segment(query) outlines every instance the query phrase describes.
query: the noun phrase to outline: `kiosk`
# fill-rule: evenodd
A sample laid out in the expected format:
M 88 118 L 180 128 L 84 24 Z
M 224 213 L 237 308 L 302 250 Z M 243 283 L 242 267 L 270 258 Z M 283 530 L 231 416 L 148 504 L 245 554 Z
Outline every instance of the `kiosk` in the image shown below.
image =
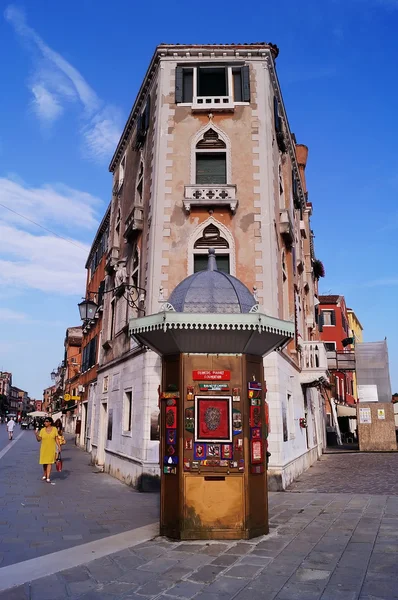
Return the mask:
M 246 539 L 268 533 L 267 472 L 267 440 L 269 424 L 262 356 L 282 347 L 294 336 L 294 324 L 267 316 L 259 312 L 259 306 L 248 288 L 235 277 L 217 270 L 214 250 L 210 249 L 207 270 L 193 274 L 181 282 L 172 293 L 164 311 L 157 314 L 131 320 L 130 333 L 136 340 L 163 356 L 162 389 L 160 395 L 161 434 L 160 439 L 161 485 L 160 534 L 176 539 Z

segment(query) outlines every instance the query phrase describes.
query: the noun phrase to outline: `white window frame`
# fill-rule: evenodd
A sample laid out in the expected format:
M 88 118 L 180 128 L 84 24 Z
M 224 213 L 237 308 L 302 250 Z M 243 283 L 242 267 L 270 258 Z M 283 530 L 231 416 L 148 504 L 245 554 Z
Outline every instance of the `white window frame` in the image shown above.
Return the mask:
M 135 192 L 135 205 L 138 206 L 142 206 L 143 204 L 144 188 L 144 163 L 142 159 L 140 159 L 139 166 L 136 179 Z M 142 189 L 141 198 L 138 191 L 138 187 L 142 181 Z
M 324 314 L 327 313 L 331 315 L 334 311 L 331 309 L 322 309 L 322 326 L 325 327 L 335 327 L 335 325 L 331 324 L 326 324 L 324 318 Z
M 287 412 L 288 432 L 288 436 L 289 440 L 295 439 L 296 435 L 295 434 L 295 415 L 293 395 L 291 392 L 287 392 L 286 396 L 287 402 Z
M 187 247 L 188 255 L 187 265 L 188 267 L 188 275 L 194 274 L 194 254 L 208 254 L 208 249 L 194 249 L 195 242 L 203 236 L 203 230 L 211 224 L 215 225 L 219 229 L 221 236 L 228 240 L 229 248 L 221 249 L 220 250 L 216 249 L 216 254 L 229 254 L 230 275 L 236 276 L 236 248 L 234 239 L 229 230 L 220 222 L 213 217 L 210 217 L 195 228 L 188 241 Z
M 120 191 L 124 181 L 126 166 L 126 154 L 124 154 L 120 162 L 119 169 L 118 179 L 119 191 Z
M 210 122 L 196 133 L 191 142 L 191 154 L 190 177 L 190 185 L 203 185 L 201 184 L 196 184 L 196 156 L 197 152 L 202 153 L 210 152 L 208 153 L 222 152 L 226 154 L 226 184 L 202 184 L 205 185 L 214 185 L 214 187 L 222 187 L 222 185 L 231 185 L 232 181 L 232 168 L 231 147 L 231 143 L 228 136 L 210 120 Z M 213 129 L 221 140 L 225 143 L 226 147 L 223 149 L 205 150 L 201 149 L 197 150 L 196 146 L 200 140 L 202 140 L 206 132 L 211 129 Z
M 325 345 L 326 352 L 335 352 L 336 350 L 336 342 L 334 341 L 327 341 L 323 340 L 324 344 L 333 344 L 334 346 L 334 350 L 327 350 Z
M 228 69 L 227 77 L 228 93 L 226 97 L 230 98 L 232 103 L 236 106 L 242 105 L 247 107 L 251 103 L 247 101 L 235 101 L 234 98 L 233 73 L 233 69 L 237 68 L 242 65 L 230 65 L 220 64 L 214 63 L 214 65 L 206 65 L 208 64 L 199 65 L 199 67 L 218 68 L 222 67 Z M 191 107 L 197 97 L 197 91 L 198 87 L 197 76 L 198 66 L 190 66 L 188 62 L 184 67 L 189 69 L 192 68 L 193 74 L 193 102 L 184 102 L 178 103 L 178 106 L 186 106 Z
M 133 396 L 132 389 L 128 388 L 123 390 L 123 396 L 122 429 L 122 435 L 128 437 L 132 437 L 133 413 Z
M 104 375 L 102 386 L 102 393 L 108 393 L 109 385 L 109 377 L 107 374 L 105 377 Z

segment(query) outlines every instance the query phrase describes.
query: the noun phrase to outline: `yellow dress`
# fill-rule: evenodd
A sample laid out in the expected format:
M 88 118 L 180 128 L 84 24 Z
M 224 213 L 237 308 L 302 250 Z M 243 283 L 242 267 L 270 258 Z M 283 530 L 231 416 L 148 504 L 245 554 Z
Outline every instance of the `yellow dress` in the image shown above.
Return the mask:
M 50 434 L 47 432 L 45 427 L 40 431 L 39 435 L 41 439 L 40 455 L 39 464 L 54 464 L 56 457 L 56 439 L 58 436 L 58 432 L 56 427 L 52 427 Z

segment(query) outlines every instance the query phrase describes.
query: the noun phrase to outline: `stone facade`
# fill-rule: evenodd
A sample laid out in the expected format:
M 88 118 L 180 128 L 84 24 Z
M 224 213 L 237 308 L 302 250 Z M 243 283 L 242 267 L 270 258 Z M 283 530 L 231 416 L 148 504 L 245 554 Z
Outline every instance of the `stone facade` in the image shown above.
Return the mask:
M 96 390 L 90 413 L 93 459 L 107 471 L 125 481 L 139 487 L 146 475 L 150 478 L 158 473 L 158 443 L 151 433 L 151 417 L 156 416 L 161 370 L 160 359 L 150 351 L 139 348 L 128 336 L 128 319 L 159 312 L 178 282 L 200 268 L 209 247 L 215 247 L 218 266 L 236 276 L 253 291 L 263 313 L 296 323 L 296 337 L 283 352 L 275 352 L 264 359 L 271 419 L 270 452 L 270 479 L 275 489 L 283 488 L 318 457 L 323 448 L 323 399 L 317 383 L 321 376 L 327 377 L 327 369 L 303 379 L 302 372 L 311 369 L 303 360 L 303 343 L 319 340 L 314 303 L 317 285 L 312 266 L 314 256 L 310 218 L 313 206 L 308 203 L 304 172 L 308 149 L 297 144 L 289 129 L 275 68 L 276 48 L 266 43 L 241 46 L 159 46 L 155 53 L 110 166 L 114 178 L 108 244 L 106 290 L 125 284 L 125 295 L 105 294 L 102 333 L 102 348 Z M 131 297 L 129 285 L 139 286 Z M 306 419 L 309 427 L 300 426 L 300 419 Z M 126 410 L 130 420 L 126 430 Z

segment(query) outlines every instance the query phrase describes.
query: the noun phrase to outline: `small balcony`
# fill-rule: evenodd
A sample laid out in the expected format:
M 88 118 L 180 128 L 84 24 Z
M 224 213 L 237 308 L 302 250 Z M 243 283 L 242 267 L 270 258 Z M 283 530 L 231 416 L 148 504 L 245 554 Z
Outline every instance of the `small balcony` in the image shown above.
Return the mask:
M 141 231 L 143 230 L 144 214 L 144 210 L 142 206 L 134 206 L 125 221 L 125 228 L 124 235 L 125 239 L 130 240 Z
M 326 350 L 323 342 L 319 341 L 302 341 L 301 344 L 302 349 L 301 354 L 301 363 L 300 384 L 308 384 L 316 381 L 322 378 L 329 382 L 328 363 Z
M 194 96 L 192 103 L 192 111 L 207 111 L 205 112 L 213 111 L 211 112 L 220 111 L 234 111 L 234 102 L 232 96 Z
M 328 367 L 330 370 L 347 371 L 355 371 L 356 365 L 355 352 L 353 351 L 342 352 L 336 351 L 327 352 L 327 357 Z
M 294 239 L 294 229 L 289 210 L 287 209 L 281 209 L 280 212 L 279 230 L 282 237 L 285 243 L 289 247 L 293 243 Z
M 228 206 L 233 214 L 235 214 L 238 205 L 238 201 L 236 197 L 236 186 L 227 184 L 215 185 L 209 185 L 197 184 L 195 185 L 185 186 L 184 200 L 183 201 L 184 207 L 187 213 L 191 211 L 191 206 L 201 206 L 205 207 L 218 206 Z
M 106 257 L 106 261 L 105 268 L 108 273 L 110 273 L 114 270 L 118 260 L 119 260 L 119 248 L 115 246 L 111 246 L 108 250 Z

